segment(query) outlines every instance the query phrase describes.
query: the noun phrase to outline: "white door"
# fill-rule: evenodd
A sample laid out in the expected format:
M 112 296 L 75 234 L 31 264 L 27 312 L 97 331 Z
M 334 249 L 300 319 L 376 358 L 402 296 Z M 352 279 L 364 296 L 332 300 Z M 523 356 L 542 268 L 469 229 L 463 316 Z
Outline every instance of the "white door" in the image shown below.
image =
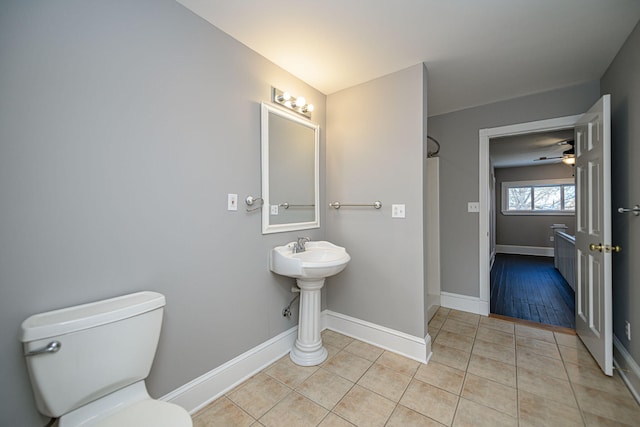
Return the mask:
M 611 281 L 612 249 L 611 234 L 610 125 L 610 95 L 604 95 L 577 123 L 575 129 L 575 142 L 576 164 L 575 170 L 577 203 L 576 210 L 576 332 L 606 375 L 613 375 L 612 315 L 612 286 Z

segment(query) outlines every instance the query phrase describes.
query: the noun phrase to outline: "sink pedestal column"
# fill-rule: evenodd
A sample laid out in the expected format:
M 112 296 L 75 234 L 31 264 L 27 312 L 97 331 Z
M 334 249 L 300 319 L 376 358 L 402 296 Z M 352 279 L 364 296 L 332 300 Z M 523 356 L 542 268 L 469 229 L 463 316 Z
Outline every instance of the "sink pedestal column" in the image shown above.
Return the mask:
M 299 314 L 298 335 L 293 348 L 290 353 L 291 360 L 298 365 L 305 366 L 311 366 L 321 364 L 327 357 L 327 351 L 322 345 L 322 341 L 320 333 L 320 323 L 321 289 L 324 284 L 324 279 L 309 280 L 301 279 L 297 279 L 297 283 L 300 290 L 300 303 Z

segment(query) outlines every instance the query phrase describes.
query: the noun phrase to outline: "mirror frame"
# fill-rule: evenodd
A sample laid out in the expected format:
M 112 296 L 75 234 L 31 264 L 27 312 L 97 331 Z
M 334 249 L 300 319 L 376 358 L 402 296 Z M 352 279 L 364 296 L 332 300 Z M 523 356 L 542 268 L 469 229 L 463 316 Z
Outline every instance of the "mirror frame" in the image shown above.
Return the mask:
M 262 103 L 261 114 L 261 139 L 262 193 L 263 202 L 262 209 L 262 234 L 302 230 L 316 228 L 320 228 L 320 213 L 319 204 L 320 200 L 319 187 L 319 125 L 289 112 L 269 104 Z M 270 166 L 269 155 L 269 114 L 274 114 L 291 121 L 314 130 L 314 169 L 313 174 L 315 195 L 314 200 L 315 207 L 314 210 L 315 221 L 279 224 L 270 224 L 270 193 L 269 188 L 270 184 L 269 179 Z

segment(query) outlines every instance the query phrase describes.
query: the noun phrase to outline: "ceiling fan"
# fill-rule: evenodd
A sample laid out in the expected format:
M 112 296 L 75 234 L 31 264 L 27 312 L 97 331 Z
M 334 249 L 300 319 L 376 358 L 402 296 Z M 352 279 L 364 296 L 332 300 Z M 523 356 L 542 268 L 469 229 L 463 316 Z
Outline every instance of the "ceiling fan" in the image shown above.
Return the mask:
M 575 140 L 567 140 L 561 141 L 556 143 L 556 145 L 568 145 L 571 147 L 563 152 L 561 156 L 543 156 L 533 160 L 538 161 L 558 159 L 562 159 L 562 162 L 566 164 L 571 165 L 575 164 L 575 146 L 574 148 Z

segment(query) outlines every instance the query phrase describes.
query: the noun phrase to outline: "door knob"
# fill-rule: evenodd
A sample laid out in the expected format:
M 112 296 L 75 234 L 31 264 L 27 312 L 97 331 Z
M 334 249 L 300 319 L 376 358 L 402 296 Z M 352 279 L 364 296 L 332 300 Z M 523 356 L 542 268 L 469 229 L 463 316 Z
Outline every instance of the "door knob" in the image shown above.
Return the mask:
M 593 243 L 589 245 L 589 249 L 592 251 L 596 251 L 602 252 L 604 247 L 603 246 L 602 244 L 595 244 Z
M 613 252 L 617 252 L 615 253 L 621 252 L 622 248 L 620 246 L 616 245 L 612 246 L 608 245 L 596 244 L 593 243 L 589 245 L 589 249 L 592 251 L 596 251 L 603 252 L 603 249 L 606 253 Z

